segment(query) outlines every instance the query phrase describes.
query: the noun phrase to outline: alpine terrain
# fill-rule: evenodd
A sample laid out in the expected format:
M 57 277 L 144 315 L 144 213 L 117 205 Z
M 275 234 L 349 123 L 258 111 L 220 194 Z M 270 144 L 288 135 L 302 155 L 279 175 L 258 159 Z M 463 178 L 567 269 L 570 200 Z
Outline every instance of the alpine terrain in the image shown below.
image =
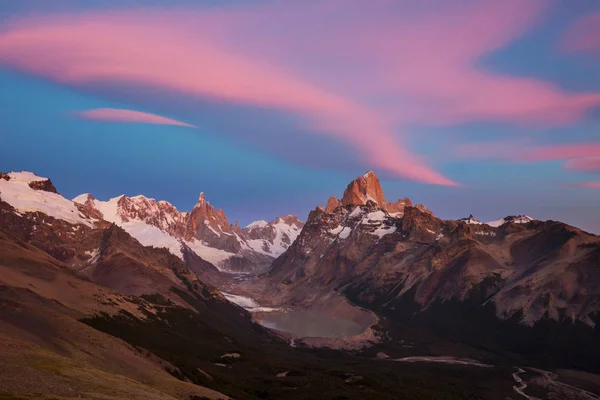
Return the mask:
M 62 196 L 51 180 L 29 172 L 0 173 L 0 353 L 0 398 L 187 399 L 505 399 L 510 398 L 599 399 L 600 391 L 600 237 L 557 221 L 540 221 L 523 214 L 485 223 L 473 216 L 447 221 L 407 198 L 388 202 L 376 173 L 370 171 L 350 182 L 339 200 L 335 195 L 309 213 L 305 222 L 290 214 L 269 222 L 260 220 L 243 227 L 229 222 L 224 211 L 213 207 L 202 193 L 192 210 L 182 212 L 167 201 L 123 196 L 102 201 L 87 193 L 70 200 Z

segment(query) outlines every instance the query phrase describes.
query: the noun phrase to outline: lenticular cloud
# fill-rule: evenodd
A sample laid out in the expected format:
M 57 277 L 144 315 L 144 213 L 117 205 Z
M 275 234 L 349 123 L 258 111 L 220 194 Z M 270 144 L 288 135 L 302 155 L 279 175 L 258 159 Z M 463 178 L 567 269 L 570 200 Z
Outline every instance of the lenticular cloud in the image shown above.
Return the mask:
M 102 108 L 78 112 L 78 115 L 86 119 L 92 120 L 131 123 L 141 123 L 163 125 L 183 126 L 186 127 L 196 128 L 195 126 L 187 123 L 154 114 L 131 110 L 124 109 Z

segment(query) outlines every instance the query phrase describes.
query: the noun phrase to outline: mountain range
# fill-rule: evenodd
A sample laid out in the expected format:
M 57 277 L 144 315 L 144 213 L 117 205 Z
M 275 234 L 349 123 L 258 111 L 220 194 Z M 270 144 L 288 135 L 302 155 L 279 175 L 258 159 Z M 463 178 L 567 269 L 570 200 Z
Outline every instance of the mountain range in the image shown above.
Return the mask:
M 3 316 L 0 320 L 5 353 L 23 375 L 10 391 L 21 385 L 34 391 L 37 378 L 46 392 L 65 397 L 65 392 L 54 387 L 50 373 L 58 368 L 63 384 L 80 387 L 95 385 L 104 396 L 111 390 L 109 375 L 118 381 L 115 398 L 149 398 L 159 392 L 182 398 L 282 398 L 312 398 L 311 385 L 334 372 L 316 366 L 329 365 L 333 370 L 341 368 L 344 378 L 320 398 L 333 398 L 345 393 L 352 398 L 398 398 L 403 390 L 410 392 L 415 386 L 391 389 L 380 359 L 425 356 L 461 357 L 497 365 L 481 380 L 505 387 L 504 369 L 516 364 L 540 368 L 600 371 L 600 237 L 557 221 L 539 221 L 525 215 L 510 216 L 484 224 L 472 216 L 455 220 L 442 220 L 424 205 L 414 205 L 409 198 L 387 201 L 377 175 L 370 171 L 350 182 L 339 200 L 335 195 L 309 213 L 304 223 L 295 215 L 282 216 L 271 222 L 257 221 L 245 227 L 230 223 L 223 210 L 214 208 L 202 193 L 192 210 L 184 213 L 166 201 L 158 201 L 142 196 L 119 196 L 103 202 L 86 193 L 71 200 L 61 196 L 50 180 L 28 172 L 0 173 L 0 282 Z M 336 321 L 352 321 L 363 333 L 347 338 L 313 338 L 265 328 L 267 316 L 289 315 L 303 326 L 300 313 L 321 313 Z M 505 391 L 479 388 L 476 397 L 499 398 L 515 391 L 508 384 Z M 285 367 L 299 375 L 290 382 L 273 377 Z M 430 364 L 410 372 L 399 366 L 403 374 L 430 374 Z M 363 359 L 354 367 L 341 367 L 354 355 Z M 441 382 L 454 382 L 451 373 L 437 371 Z M 330 354 L 313 348 L 322 346 L 346 350 Z M 430 399 L 449 392 L 431 387 Z M 20 348 L 37 361 L 25 364 Z M 237 384 L 229 369 L 239 369 Z M 0 362 L 0 377 L 9 364 Z M 90 372 L 86 375 L 77 374 L 78 367 Z M 118 354 L 126 354 L 126 367 Z M 112 350 L 101 350 L 106 341 Z M 42 325 L 48 334 L 39 336 Z

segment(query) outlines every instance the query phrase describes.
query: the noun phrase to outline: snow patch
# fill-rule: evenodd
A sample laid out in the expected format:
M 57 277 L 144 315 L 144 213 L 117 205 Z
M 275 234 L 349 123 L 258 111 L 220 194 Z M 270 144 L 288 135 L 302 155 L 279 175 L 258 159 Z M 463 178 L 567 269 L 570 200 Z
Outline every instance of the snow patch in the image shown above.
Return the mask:
M 232 294 L 225 292 L 221 292 L 229 301 L 251 312 L 265 312 L 280 311 L 283 309 L 277 308 L 265 307 L 261 307 L 256 301 L 248 297 L 237 295 Z
M 344 228 L 344 227 L 340 225 L 340 226 L 337 227 L 328 231 L 328 233 L 335 236 L 341 233 Z
M 224 270 L 220 268 L 220 265 L 227 260 L 233 257 L 241 257 L 239 255 L 222 250 L 211 247 L 204 243 L 198 240 L 193 241 L 195 242 L 189 242 L 185 241 L 184 243 L 198 255 L 205 260 L 211 263 L 218 269 L 222 272 Z
M 396 226 L 380 226 L 380 227 L 375 230 L 375 231 L 370 234 L 372 234 L 379 237 L 380 239 L 384 236 L 395 232 L 396 230 Z
M 257 220 L 259 221 L 255 221 L 246 226 L 245 229 L 252 230 L 258 228 L 260 229 L 265 228 L 268 224 L 268 222 L 264 220 Z
M 160 247 L 168 249 L 173 254 L 177 256 L 183 260 L 183 256 L 181 250 L 181 242 L 156 227 L 147 224 L 141 221 L 131 221 L 127 222 L 121 222 L 120 226 L 143 245 L 148 246 Z
M 354 218 L 360 215 L 362 211 L 360 206 L 357 206 L 348 216 L 348 218 Z
M 344 227 L 346 228 L 343 228 L 341 232 L 340 232 L 338 237 L 342 239 L 346 239 L 350 234 L 352 231 L 352 229 L 348 227 Z
M 488 236 L 494 237 L 496 236 L 496 232 L 491 232 L 492 231 L 488 232 L 474 232 L 475 235 Z
M 362 221 L 362 224 L 369 224 L 377 221 L 381 222 L 387 219 L 387 217 L 386 213 L 380 210 L 368 213 Z
M 499 220 L 488 222 L 486 224 L 492 227 L 498 227 L 506 223 L 511 222 L 511 223 L 524 224 L 533 221 L 534 219 L 526 215 L 520 215 L 516 216 L 508 216 Z

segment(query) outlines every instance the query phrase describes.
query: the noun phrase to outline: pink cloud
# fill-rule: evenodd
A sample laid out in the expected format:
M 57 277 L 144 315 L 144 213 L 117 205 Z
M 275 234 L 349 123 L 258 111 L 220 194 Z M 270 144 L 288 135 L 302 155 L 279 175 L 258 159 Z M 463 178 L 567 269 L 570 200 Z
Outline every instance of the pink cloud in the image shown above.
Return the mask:
M 261 60 L 259 56 L 248 55 L 228 49 L 225 38 L 218 39 L 224 25 L 229 25 L 236 17 L 187 12 L 151 12 L 31 18 L 15 22 L 0 36 L 0 61 L 68 84 L 83 84 L 91 82 L 113 82 L 145 84 L 150 86 L 255 105 L 291 110 L 307 117 L 318 131 L 353 143 L 374 167 L 389 171 L 400 177 L 433 184 L 454 185 L 455 183 L 430 167 L 417 157 L 411 154 L 396 141 L 389 125 L 375 112 L 350 99 L 318 86 L 290 71 Z
M 565 167 L 572 170 L 583 171 L 600 171 L 600 157 L 595 158 L 579 158 L 570 160 L 565 163 Z
M 554 145 L 540 145 L 527 138 L 521 138 L 520 139 L 492 142 L 478 142 L 462 144 L 456 146 L 451 150 L 451 154 L 455 157 L 463 158 L 486 159 L 497 159 L 515 162 L 539 162 L 563 160 L 569 160 L 564 164 L 568 169 L 589 170 L 600 169 L 600 158 L 595 158 L 600 156 L 600 142 L 560 144 Z
M 351 143 L 372 168 L 385 170 L 406 179 L 435 184 L 451 185 L 456 184 L 404 146 L 409 126 L 416 124 L 448 125 L 460 122 L 484 120 L 526 124 L 559 125 L 574 122 L 600 103 L 600 93 L 567 93 L 549 83 L 529 78 L 518 78 L 491 73 L 478 66 L 479 58 L 510 43 L 532 27 L 545 10 L 544 0 L 460 3 L 444 2 L 430 6 L 409 2 L 331 0 L 320 2 L 272 2 L 264 6 L 256 3 L 211 9 L 116 12 L 23 18 L 10 23 L 0 33 L 0 62 L 71 85 L 109 82 L 139 84 L 176 92 L 293 112 L 305 118 L 317 132 Z
M 164 125 L 170 125 L 196 128 L 195 126 L 190 124 L 153 114 L 131 110 L 124 109 L 102 108 L 77 112 L 78 115 L 86 119 L 102 121 L 110 121 L 132 123 L 142 123 Z
M 523 161 L 536 162 L 542 161 L 563 160 L 576 158 L 593 157 L 600 156 L 600 143 L 577 143 L 573 144 L 566 144 L 547 146 L 542 146 L 519 154 L 516 158 Z
M 600 54 L 600 11 L 588 15 L 581 19 L 571 26 L 564 36 L 562 43 L 563 50 L 570 52 L 579 52 Z
M 528 138 L 516 138 L 518 139 L 490 142 L 476 142 L 457 144 L 454 148 L 450 150 L 451 156 L 459 158 L 482 159 L 503 159 L 508 160 L 513 159 L 527 151 L 531 151 L 535 146 L 533 141 Z
M 600 182 L 587 182 L 585 183 L 576 184 L 575 187 L 594 189 L 600 189 Z

